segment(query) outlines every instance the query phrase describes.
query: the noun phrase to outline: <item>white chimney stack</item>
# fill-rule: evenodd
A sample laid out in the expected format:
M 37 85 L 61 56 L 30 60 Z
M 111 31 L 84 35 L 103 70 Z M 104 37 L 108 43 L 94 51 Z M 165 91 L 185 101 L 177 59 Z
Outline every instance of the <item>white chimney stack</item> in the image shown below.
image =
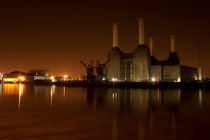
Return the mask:
M 139 45 L 141 45 L 145 44 L 144 30 L 144 22 L 143 18 L 139 18 Z
M 118 47 L 119 43 L 118 45 L 118 24 L 117 23 L 113 23 L 113 47 Z
M 202 71 L 200 66 L 198 69 L 198 80 L 202 80 Z
M 175 52 L 175 35 L 173 34 L 171 34 L 171 51 L 172 53 Z
M 153 38 L 150 38 L 150 53 L 152 57 L 153 55 L 153 44 L 154 46 L 153 42 Z

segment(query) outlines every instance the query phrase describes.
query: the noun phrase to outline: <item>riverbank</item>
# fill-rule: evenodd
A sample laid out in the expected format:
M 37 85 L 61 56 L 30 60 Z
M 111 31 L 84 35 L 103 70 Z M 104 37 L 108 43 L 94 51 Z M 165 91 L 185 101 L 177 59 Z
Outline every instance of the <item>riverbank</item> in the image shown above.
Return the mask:
M 59 82 L 41 81 L 34 81 L 33 84 L 38 85 L 57 85 L 66 86 L 83 87 L 122 87 L 139 88 L 209 88 L 210 90 L 210 81 L 198 82 L 200 81 L 186 82 L 97 82 L 79 81 L 65 81 Z

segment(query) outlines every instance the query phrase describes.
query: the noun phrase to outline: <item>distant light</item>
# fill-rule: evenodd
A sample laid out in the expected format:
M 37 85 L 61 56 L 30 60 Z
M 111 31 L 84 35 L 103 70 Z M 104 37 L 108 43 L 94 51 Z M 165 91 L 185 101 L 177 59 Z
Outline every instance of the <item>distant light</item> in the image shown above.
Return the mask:
M 24 81 L 26 79 L 22 76 L 17 77 L 19 78 L 19 81 Z
M 65 74 L 63 77 L 64 77 L 65 79 L 69 76 Z
M 175 80 L 173 81 L 176 82 L 181 82 L 181 78 L 180 77 Z
M 54 80 L 54 76 L 50 76 L 50 79 L 53 80 Z
M 118 79 L 113 77 L 112 80 L 113 82 L 118 81 L 116 80 Z
M 103 81 L 105 81 L 105 78 L 102 78 Z
M 155 82 L 156 80 L 153 76 L 151 79 L 152 82 Z
M 50 76 L 50 80 L 53 82 L 55 82 L 55 77 L 54 76 Z
M 63 77 L 63 80 L 66 81 L 68 77 L 68 75 L 66 73 Z
M 198 80 L 197 76 L 195 74 L 195 80 Z

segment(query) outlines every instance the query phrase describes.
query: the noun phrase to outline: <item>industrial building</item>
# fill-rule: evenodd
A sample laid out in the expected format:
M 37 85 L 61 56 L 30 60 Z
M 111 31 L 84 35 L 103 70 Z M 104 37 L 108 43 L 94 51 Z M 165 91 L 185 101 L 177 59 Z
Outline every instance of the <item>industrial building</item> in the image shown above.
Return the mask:
M 86 64 L 85 62 L 81 61 L 79 62 L 85 67 L 86 71 L 86 76 L 82 79 L 86 80 L 91 81 L 104 81 L 106 78 L 105 72 L 106 70 L 106 64 L 109 62 L 107 61 L 103 64 L 100 63 L 98 59 L 95 66 L 93 61 L 92 60 L 90 64 Z
M 45 69 L 40 69 L 42 70 L 36 69 L 35 70 L 31 70 L 30 69 L 29 74 L 33 76 L 35 78 L 33 80 L 37 81 L 35 80 L 41 80 L 45 81 L 50 80 L 50 77 L 49 70 Z
M 46 70 L 42 69 L 44 70 L 30 70 L 28 73 L 19 71 L 14 71 L 10 73 L 3 74 L 2 79 L 3 83 L 11 83 L 26 82 L 30 82 L 35 81 L 39 82 L 42 81 L 49 82 L 51 82 L 49 81 L 54 82 L 71 81 L 72 79 L 73 78 L 69 76 L 65 74 L 66 75 L 60 76 L 53 76 L 49 74 L 49 70 Z
M 18 71 L 12 71 L 14 72 L 3 74 L 2 82 L 3 81 L 5 83 L 11 83 L 24 82 L 31 81 L 33 78 L 33 76 L 27 73 Z
M 30 69 L 29 74 L 36 76 L 49 76 L 50 74 L 49 75 L 49 70 L 45 69 L 34 69 L 36 70 L 31 70 Z
M 96 74 L 93 72 L 94 66 L 92 65 L 86 66 L 87 72 L 87 80 L 97 80 L 101 79 L 100 77 L 104 77 L 103 80 L 114 81 L 142 82 L 146 82 L 153 81 L 151 82 L 159 81 L 176 82 L 197 80 L 197 69 L 188 66 L 180 65 L 180 60 L 177 53 L 175 49 L 175 36 L 173 33 L 171 36 L 171 46 L 168 59 L 159 61 L 152 53 L 153 45 L 153 40 L 154 39 L 150 38 L 150 48 L 145 43 L 144 26 L 144 22 L 141 17 L 139 20 L 139 40 L 137 48 L 131 53 L 124 53 L 120 48 L 118 42 L 118 24 L 116 23 L 113 24 L 113 45 L 112 49 L 108 53 L 108 59 L 106 63 L 102 65 L 103 70 L 100 74 Z M 92 79 L 88 78 L 92 74 Z

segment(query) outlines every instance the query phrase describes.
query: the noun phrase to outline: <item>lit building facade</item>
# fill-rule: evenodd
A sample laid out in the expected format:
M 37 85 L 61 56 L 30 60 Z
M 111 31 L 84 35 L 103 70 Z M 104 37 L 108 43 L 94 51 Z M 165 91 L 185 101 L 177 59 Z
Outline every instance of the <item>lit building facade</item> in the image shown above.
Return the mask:
M 143 19 L 139 19 L 139 44 L 137 48 L 135 49 L 133 53 L 123 53 L 118 46 L 118 31 L 116 22 L 113 26 L 113 46 L 111 50 L 108 54 L 108 60 L 109 60 L 106 66 L 107 66 L 107 73 L 106 73 L 108 81 L 134 81 L 138 82 L 145 81 L 149 81 L 150 77 L 150 67 L 151 61 L 150 56 L 150 52 L 149 48 L 145 45 L 144 36 L 144 24 Z
M 196 80 L 197 70 L 196 68 L 180 65 L 180 61 L 177 53 L 175 49 L 175 36 L 173 33 L 171 36 L 171 47 L 168 59 L 161 61 L 156 58 L 152 53 L 153 45 L 153 40 L 154 39 L 150 38 L 150 48 L 145 44 L 144 25 L 144 21 L 140 17 L 139 22 L 139 44 L 137 48 L 131 53 L 125 53 L 119 48 L 118 39 L 118 26 L 115 22 L 113 25 L 113 45 L 112 49 L 108 53 L 108 60 L 104 68 L 104 72 L 105 76 L 108 81 L 129 81 L 133 82 L 164 81 L 173 81 L 175 82 Z
M 3 82 L 7 83 L 11 83 L 24 82 L 31 81 L 33 78 L 34 77 L 29 74 L 24 72 L 16 71 L 12 71 L 14 72 L 4 74 L 2 80 Z

